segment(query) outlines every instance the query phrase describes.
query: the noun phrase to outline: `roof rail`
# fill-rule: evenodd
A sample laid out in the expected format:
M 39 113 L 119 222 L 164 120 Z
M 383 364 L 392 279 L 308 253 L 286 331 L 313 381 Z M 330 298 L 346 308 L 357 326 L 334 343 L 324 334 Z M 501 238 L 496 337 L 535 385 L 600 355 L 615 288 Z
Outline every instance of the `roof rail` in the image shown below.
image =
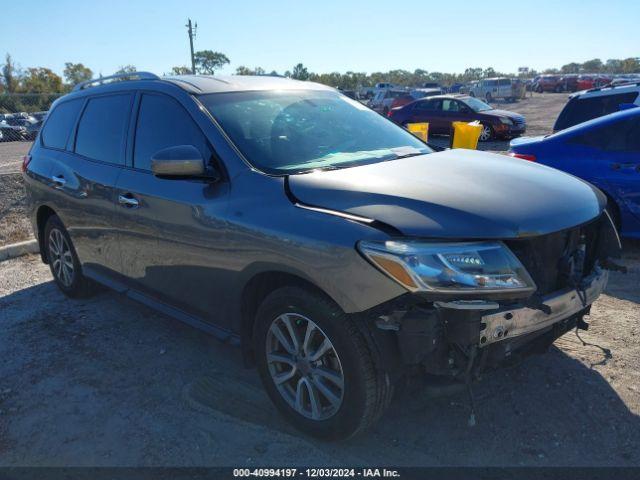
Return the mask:
M 614 85 L 609 84 L 594 88 L 586 90 L 588 92 L 594 92 L 601 91 L 605 89 L 612 89 L 622 87 L 636 86 L 640 86 L 640 82 L 638 81 L 633 81 L 626 83 L 622 83 Z
M 90 80 L 78 84 L 74 87 L 72 91 L 78 91 L 89 87 L 96 83 L 101 84 L 106 81 L 109 82 L 116 80 L 158 80 L 161 78 L 153 73 L 143 71 L 139 72 L 122 73 Z

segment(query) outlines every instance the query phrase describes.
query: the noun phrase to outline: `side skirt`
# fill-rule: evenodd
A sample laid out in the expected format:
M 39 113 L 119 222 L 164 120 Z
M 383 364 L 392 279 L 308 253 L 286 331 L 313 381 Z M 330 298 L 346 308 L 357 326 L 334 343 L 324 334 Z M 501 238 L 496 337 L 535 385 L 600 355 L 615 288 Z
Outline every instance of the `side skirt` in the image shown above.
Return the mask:
M 87 277 L 106 287 L 135 301 L 145 305 L 158 312 L 187 324 L 197 329 L 214 336 L 221 341 L 236 346 L 240 346 L 240 336 L 224 329 L 207 322 L 198 317 L 156 299 L 137 290 L 131 288 L 124 283 L 110 276 L 96 271 L 90 267 L 84 265 L 83 270 L 83 274 Z

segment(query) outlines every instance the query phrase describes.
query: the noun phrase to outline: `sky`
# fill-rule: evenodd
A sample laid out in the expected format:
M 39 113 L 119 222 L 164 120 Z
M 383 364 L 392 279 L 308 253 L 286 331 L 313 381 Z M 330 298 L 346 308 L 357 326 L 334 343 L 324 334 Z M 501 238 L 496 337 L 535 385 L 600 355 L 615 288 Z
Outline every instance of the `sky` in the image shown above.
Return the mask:
M 195 51 L 207 49 L 225 53 L 232 62 L 220 74 L 231 74 L 241 65 L 285 72 L 301 61 L 312 72 L 352 71 L 367 72 L 420 68 L 432 72 L 461 72 L 468 67 L 492 67 L 497 71 L 509 73 L 526 66 L 540 70 L 576 61 L 640 56 L 640 0 L 569 0 L 559 1 L 485 0 L 432 1 L 268 0 L 126 0 L 32 0 L 4 2 L 0 10 L 0 56 L 9 52 L 21 68 L 46 67 L 61 75 L 65 62 L 83 63 L 97 74 L 107 75 L 127 64 L 159 74 L 170 72 L 173 66 L 190 64 L 186 22 L 189 17 L 198 23 Z

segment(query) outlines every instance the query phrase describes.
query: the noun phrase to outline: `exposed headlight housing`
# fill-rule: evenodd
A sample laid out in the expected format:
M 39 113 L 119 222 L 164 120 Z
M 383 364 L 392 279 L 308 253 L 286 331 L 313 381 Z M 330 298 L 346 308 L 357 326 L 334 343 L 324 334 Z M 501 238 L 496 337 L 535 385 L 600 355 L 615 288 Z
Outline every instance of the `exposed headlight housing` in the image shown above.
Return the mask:
M 516 292 L 533 293 L 536 289 L 535 284 L 517 257 L 500 241 L 443 243 L 411 240 L 388 240 L 379 242 L 371 241 L 362 241 L 358 243 L 358 249 L 366 258 L 384 273 L 411 292 L 423 292 L 464 294 Z

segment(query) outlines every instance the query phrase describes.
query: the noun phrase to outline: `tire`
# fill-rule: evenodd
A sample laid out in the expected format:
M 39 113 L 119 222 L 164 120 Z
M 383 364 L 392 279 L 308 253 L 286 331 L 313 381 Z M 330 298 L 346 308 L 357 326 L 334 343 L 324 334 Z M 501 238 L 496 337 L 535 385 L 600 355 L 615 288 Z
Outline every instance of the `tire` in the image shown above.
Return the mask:
M 270 294 L 257 310 L 254 332 L 254 345 L 259 373 L 263 384 L 270 398 L 286 419 L 298 429 L 309 435 L 326 440 L 346 439 L 361 432 L 376 422 L 390 401 L 394 389 L 387 376 L 377 371 L 372 353 L 362 333 L 352 319 L 330 300 L 319 294 L 299 287 L 283 287 Z M 327 346 L 326 350 L 318 359 L 317 355 L 321 350 L 320 345 Z M 292 342 L 292 334 L 296 335 L 296 342 Z M 276 386 L 277 376 L 281 382 Z
M 55 282 L 60 290 L 69 297 L 74 298 L 80 298 L 90 296 L 94 291 L 94 284 L 83 275 L 81 266 L 74 247 L 66 229 L 57 215 L 52 215 L 47 221 L 45 226 L 43 243 L 49 266 Z
M 470 96 L 475 98 L 475 94 L 472 90 L 469 94 Z
M 480 135 L 479 140 L 479 141 L 484 142 L 489 141 L 494 138 L 494 133 L 492 128 L 490 125 L 482 124 L 483 130 Z
M 487 92 L 485 96 L 485 98 L 487 102 L 491 102 L 492 100 L 492 96 L 490 92 Z

